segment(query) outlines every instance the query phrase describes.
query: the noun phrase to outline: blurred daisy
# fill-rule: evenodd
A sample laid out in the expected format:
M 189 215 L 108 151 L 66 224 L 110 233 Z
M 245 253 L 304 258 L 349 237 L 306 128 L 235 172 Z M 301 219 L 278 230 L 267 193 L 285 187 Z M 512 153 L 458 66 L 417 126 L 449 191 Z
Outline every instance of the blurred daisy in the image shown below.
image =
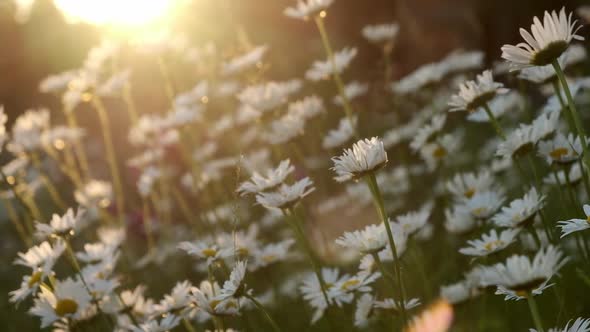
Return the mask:
M 357 81 L 353 81 L 345 85 L 344 90 L 344 94 L 349 101 L 351 101 L 357 98 L 366 94 L 370 86 L 366 83 L 361 83 Z M 340 95 L 336 95 L 333 99 L 334 104 L 341 106 L 343 105 L 342 97 Z
M 487 107 L 487 103 L 491 101 L 497 94 L 504 94 L 508 92 L 508 89 L 503 88 L 503 84 L 494 82 L 491 70 L 485 70 L 482 74 L 478 75 L 474 81 L 468 81 L 460 85 L 458 94 L 451 96 L 451 100 L 449 104 L 451 112 L 456 111 L 465 111 L 472 112 L 476 110 L 480 107 Z
M 583 153 L 580 137 L 576 137 L 570 133 L 567 137 L 560 132 L 551 139 L 544 141 L 538 142 L 538 153 L 546 160 L 549 165 L 555 164 L 568 165 L 578 160 Z
M 502 46 L 502 58 L 510 62 L 513 69 L 518 69 L 533 66 L 542 66 L 550 64 L 558 58 L 568 47 L 572 40 L 584 40 L 584 38 L 576 34 L 581 26 L 576 27 L 576 21 L 572 21 L 572 12 L 566 17 L 565 8 L 562 8 L 559 15 L 554 11 L 550 13 L 545 10 L 543 23 L 535 15 L 531 29 L 532 35 L 524 29 L 520 28 L 520 34 L 526 42 L 515 45 L 506 45 Z
M 66 319 L 74 321 L 80 320 L 83 316 L 86 310 L 90 307 L 92 298 L 88 293 L 81 281 L 68 278 L 63 281 L 56 281 L 53 291 L 45 287 L 41 287 L 41 291 L 38 296 L 34 301 L 34 305 L 29 312 L 33 315 L 41 318 L 41 327 L 44 328 L 59 320 Z
M 248 105 L 261 112 L 267 112 L 273 110 L 287 102 L 289 96 L 297 91 L 301 88 L 301 82 L 298 80 L 291 80 L 293 81 L 279 82 L 269 82 L 262 84 L 248 86 L 237 95 L 238 100 L 243 103 Z
M 483 192 L 477 193 L 470 198 L 465 202 L 465 206 L 467 210 L 471 213 L 472 217 L 479 220 L 485 220 L 493 216 L 503 203 L 505 199 L 503 195 L 496 191 L 485 191 Z
M 551 332 L 589 332 L 590 330 L 590 319 L 578 318 L 573 322 L 573 323 L 570 327 L 571 320 L 569 321 L 563 329 L 557 328 L 551 328 L 546 331 Z M 534 329 L 530 329 L 529 332 L 536 332 L 538 331 Z
M 569 171 L 565 170 L 559 170 L 557 173 L 557 181 L 554 174 L 550 174 L 546 176 L 542 181 L 547 184 L 556 185 L 567 186 L 568 182 L 573 185 L 577 185 L 583 180 L 583 174 L 580 166 L 577 162 L 570 167 Z M 569 172 L 566 177 L 566 171 Z
M 562 252 L 557 248 L 553 246 L 549 246 L 539 251 L 535 256 L 532 261 L 527 256 L 517 255 L 510 256 L 504 263 L 498 263 L 492 266 L 483 268 L 481 279 L 482 286 L 498 286 L 496 293 L 506 295 L 505 299 L 520 300 L 531 294 L 536 295 L 542 294 L 543 290 L 551 286 L 547 284 L 549 281 L 567 261 Z
M 178 245 L 178 248 L 184 250 L 190 255 L 196 257 L 200 259 L 205 259 L 208 265 L 223 257 L 222 256 L 222 252 L 219 248 L 217 244 L 213 243 L 211 239 L 204 239 L 191 242 L 186 241 L 182 242 Z
M 342 156 L 333 157 L 334 167 L 332 168 L 337 174 L 335 180 L 339 182 L 344 182 L 353 179 L 359 179 L 365 175 L 375 171 L 384 166 L 388 162 L 387 155 L 384 148 L 383 142 L 376 137 L 369 139 L 360 140 L 353 145 L 352 149 L 345 149 Z
M 294 239 L 287 239 L 280 242 L 266 245 L 258 250 L 254 253 L 255 259 L 254 264 L 249 264 L 248 267 L 251 271 L 252 270 L 271 265 L 271 264 L 284 261 L 290 254 L 289 250 L 294 243 Z
M 460 132 L 453 134 L 446 134 L 439 138 L 434 142 L 425 144 L 419 151 L 420 156 L 426 164 L 429 171 L 433 171 L 444 162 L 452 161 L 452 157 L 459 151 L 463 141 L 463 134 Z
M 20 154 L 33 151 L 42 147 L 41 137 L 44 132 L 49 129 L 49 109 L 30 109 L 17 117 L 11 131 L 11 140 L 7 145 L 7 149 L 14 154 Z
M 348 67 L 352 60 L 356 57 L 357 53 L 357 48 L 344 48 L 333 55 L 333 60 L 329 59 L 325 61 L 315 61 L 310 69 L 306 71 L 305 76 L 308 80 L 315 81 L 319 81 L 324 79 L 328 79 L 334 74 L 339 74 L 343 72 Z
M 375 301 L 374 306 L 375 308 L 392 312 L 396 314 L 400 312 L 400 307 L 398 302 L 391 298 L 387 298 L 381 301 Z M 420 305 L 420 300 L 416 298 L 411 298 L 413 299 L 407 300 L 404 304 L 404 308 L 407 310 L 414 308 Z
M 270 130 L 262 134 L 264 139 L 264 140 L 273 145 L 283 144 L 304 133 L 305 119 L 301 116 L 296 114 L 288 113 L 283 116 L 277 120 L 273 121 L 270 125 Z
M 248 292 L 243 288 L 245 288 L 244 279 L 246 273 L 247 263 L 246 261 L 238 261 L 235 265 L 231 272 L 228 280 L 224 283 L 219 295 L 218 294 L 219 299 L 223 300 L 234 297 L 239 298 L 244 292 Z
M 399 31 L 399 25 L 396 23 L 388 23 L 389 24 L 366 25 L 362 30 L 362 34 L 369 42 L 376 43 L 389 43 L 393 42 Z
M 53 273 L 53 267 L 65 249 L 65 244 L 61 241 L 56 241 L 53 246 L 49 242 L 45 241 L 39 245 L 31 247 L 26 253 L 19 252 L 14 264 L 25 266 L 31 268 L 31 274 L 23 277 L 20 288 L 9 293 L 10 297 L 10 302 L 16 303 L 20 302 L 32 294 L 36 293 L 40 285 L 44 282 L 47 277 Z
M 73 193 L 77 203 L 87 208 L 99 207 L 104 209 L 108 207 L 112 200 L 113 196 L 113 192 L 111 183 L 109 182 L 97 180 L 91 180 L 85 184 L 83 188 L 77 190 Z
M 291 185 L 281 184 L 275 192 L 262 192 L 257 194 L 256 199 L 257 203 L 269 209 L 289 209 L 293 207 L 304 197 L 308 195 L 315 190 L 313 183 L 307 176 Z
M 318 15 L 332 4 L 334 0 L 298 0 L 296 7 L 289 7 L 285 9 L 283 13 L 287 16 L 293 18 L 305 20 L 309 19 L 311 17 Z
M 192 290 L 198 308 L 213 316 L 219 316 L 234 315 L 238 313 L 239 307 L 237 300 L 232 298 L 221 300 L 217 296 L 221 290 L 219 286 L 215 281 L 212 285 L 209 281 L 202 281 L 199 288 L 193 287 Z
M 243 196 L 247 194 L 255 194 L 272 190 L 284 182 L 288 175 L 292 173 L 295 169 L 288 159 L 282 161 L 276 169 L 268 169 L 265 176 L 255 171 L 253 173 L 249 181 L 244 182 L 238 187 L 237 191 Z
M 158 321 L 156 318 L 148 320 L 147 322 L 139 324 L 139 326 L 131 326 L 131 331 L 136 332 L 162 332 L 169 331 L 173 329 L 180 324 L 181 318 L 175 315 L 167 315 L 163 317 Z
M 472 283 L 467 280 L 464 280 L 459 282 L 441 287 L 440 290 L 440 297 L 444 299 L 450 303 L 456 305 L 474 298 L 479 295 L 479 291 L 473 287 Z
M 352 249 L 357 252 L 365 254 L 368 253 L 375 253 L 384 249 L 388 243 L 387 233 L 383 224 L 377 225 L 367 225 L 364 229 L 351 232 L 346 232 L 334 242 L 343 247 Z
M 462 234 L 467 233 L 474 229 L 477 225 L 476 219 L 472 216 L 470 211 L 463 205 L 456 205 L 451 209 L 445 209 L 445 222 L 444 226 L 447 231 L 454 234 Z
M 456 174 L 452 180 L 447 181 L 446 186 L 447 190 L 458 200 L 463 200 L 471 198 L 478 192 L 483 192 L 492 189 L 494 183 L 494 179 L 491 173 L 486 170 L 482 170 L 477 173 L 471 173 L 473 172 Z
M 311 95 L 300 100 L 290 103 L 288 107 L 288 112 L 301 117 L 308 120 L 313 118 L 321 113 L 325 112 L 325 107 L 321 98 L 315 95 Z
M 590 228 L 590 205 L 586 204 L 583 207 L 584 214 L 586 215 L 586 219 L 572 219 L 565 221 L 559 221 L 557 227 L 561 228 L 562 233 L 561 238 L 562 238 L 572 233 L 585 230 Z
M 303 280 L 299 288 L 304 300 L 307 301 L 314 310 L 311 322 L 313 324 L 323 317 L 325 311 L 328 307 L 328 304 L 322 292 L 322 287 L 316 275 L 310 272 Z M 334 285 L 338 282 L 340 273 L 338 269 L 322 268 L 321 271 L 322 278 L 326 285 L 328 285 L 327 293 L 330 293 L 330 285 Z
M 555 133 L 558 128 L 559 124 L 559 113 L 557 112 L 542 114 L 532 121 L 531 127 L 532 125 L 532 137 L 534 142 L 537 143 L 538 141 L 547 139 L 551 137 Z
M 254 48 L 246 53 L 231 59 L 229 62 L 223 64 L 222 69 L 222 75 L 228 76 L 236 74 L 241 72 L 260 63 L 262 61 L 262 57 L 264 56 L 268 49 L 268 45 L 263 45 Z
M 495 118 L 499 118 L 509 111 L 518 109 L 521 107 L 523 100 L 522 96 L 515 92 L 509 92 L 508 94 L 502 95 L 497 96 L 488 103 L 489 108 Z M 470 112 L 467 116 L 467 121 L 477 122 L 481 123 L 490 122 L 490 118 L 489 117 L 484 109 L 480 107 L 476 111 Z
M 341 119 L 337 129 L 329 130 L 325 137 L 323 138 L 322 145 L 323 149 L 330 149 L 339 147 L 343 145 L 353 138 L 356 129 L 357 123 L 357 117 L 353 116 L 351 120 L 347 117 Z
M 53 214 L 52 218 L 48 224 L 37 222 L 35 223 L 36 231 L 36 236 L 41 239 L 45 239 L 51 237 L 57 237 L 62 238 L 71 236 L 75 234 L 75 232 L 81 228 L 85 211 L 85 210 L 80 207 L 74 215 L 74 209 L 69 208 L 63 216 Z
M 357 300 L 354 318 L 354 325 L 360 328 L 365 327 L 369 324 L 369 319 L 373 312 L 373 308 L 375 299 L 374 296 L 369 293 L 365 293 Z
M 432 119 L 430 123 L 425 125 L 419 129 L 414 138 L 410 144 L 411 150 L 418 151 L 437 134 L 442 130 L 445 124 L 446 120 L 446 114 L 440 115 L 435 115 Z
M 420 209 L 416 211 L 409 212 L 405 214 L 397 216 L 395 219 L 394 224 L 399 225 L 400 229 L 404 231 L 407 236 L 412 235 L 425 227 L 431 215 L 432 204 L 425 204 L 425 206 Z
M 511 244 L 515 242 L 516 237 L 520 231 L 519 229 L 510 229 L 501 232 L 499 236 L 496 230 L 492 230 L 487 234 L 483 234 L 481 239 L 470 240 L 466 242 L 470 246 L 459 249 L 459 253 L 470 256 L 486 256 L 497 252 L 507 247 Z
M 510 227 L 512 228 L 530 226 L 534 221 L 535 216 L 543 207 L 545 203 L 545 196 L 538 193 L 536 189 L 533 186 L 523 197 L 512 201 L 509 206 L 505 207 L 496 215 L 492 219 L 495 224 L 500 227 Z

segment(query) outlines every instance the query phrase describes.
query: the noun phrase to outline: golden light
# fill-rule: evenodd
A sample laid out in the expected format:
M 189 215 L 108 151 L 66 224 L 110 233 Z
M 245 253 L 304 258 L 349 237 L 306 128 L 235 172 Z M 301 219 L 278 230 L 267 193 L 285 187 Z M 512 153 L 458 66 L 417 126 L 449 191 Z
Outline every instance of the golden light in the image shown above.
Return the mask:
M 162 19 L 171 11 L 174 2 L 179 0 L 54 0 L 55 5 L 66 17 L 70 22 L 83 22 L 101 26 L 105 25 L 123 28 L 135 28 L 152 24 Z

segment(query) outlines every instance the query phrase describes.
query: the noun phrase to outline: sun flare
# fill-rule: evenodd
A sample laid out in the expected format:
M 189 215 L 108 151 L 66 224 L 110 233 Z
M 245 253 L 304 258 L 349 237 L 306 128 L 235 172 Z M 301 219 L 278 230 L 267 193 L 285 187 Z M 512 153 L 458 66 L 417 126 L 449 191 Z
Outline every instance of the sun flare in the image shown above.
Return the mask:
M 174 0 L 74 0 L 54 0 L 55 5 L 65 15 L 68 20 L 75 22 L 84 22 L 96 25 L 108 25 L 122 27 L 139 27 L 151 24 L 164 18 L 171 10 Z

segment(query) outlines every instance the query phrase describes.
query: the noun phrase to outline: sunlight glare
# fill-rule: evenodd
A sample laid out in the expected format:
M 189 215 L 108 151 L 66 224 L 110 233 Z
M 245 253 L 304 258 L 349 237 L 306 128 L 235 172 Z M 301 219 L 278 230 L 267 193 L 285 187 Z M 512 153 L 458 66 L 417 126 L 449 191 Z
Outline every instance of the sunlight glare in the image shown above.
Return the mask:
M 96 25 L 108 25 L 122 27 L 137 27 L 151 24 L 163 18 L 168 14 L 172 7 L 174 0 L 54 0 L 55 5 L 66 17 L 69 21 L 76 22 L 84 22 Z

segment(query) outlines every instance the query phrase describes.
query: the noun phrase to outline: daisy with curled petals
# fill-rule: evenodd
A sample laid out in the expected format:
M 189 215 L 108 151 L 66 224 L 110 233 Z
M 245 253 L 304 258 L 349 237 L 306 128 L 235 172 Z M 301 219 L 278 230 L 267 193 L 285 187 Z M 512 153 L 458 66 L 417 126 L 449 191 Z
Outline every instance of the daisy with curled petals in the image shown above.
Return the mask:
M 447 190 L 454 196 L 454 198 L 460 201 L 471 198 L 477 193 L 487 191 L 493 188 L 494 179 L 491 173 L 487 170 L 482 170 L 476 173 L 473 172 L 456 174 L 451 180 L 447 181 L 446 186 Z
M 511 244 L 515 242 L 516 237 L 520 231 L 519 229 L 510 229 L 504 231 L 499 234 L 495 230 L 491 230 L 489 234 L 483 234 L 481 239 L 469 240 L 467 242 L 470 246 L 459 249 L 459 253 L 470 256 L 486 256 L 497 252 L 507 247 Z
M 16 303 L 20 302 L 32 294 L 36 293 L 40 285 L 44 282 L 46 277 L 53 273 L 53 268 L 56 262 L 65 249 L 65 245 L 62 241 L 58 241 L 52 246 L 49 242 L 45 241 L 39 245 L 31 247 L 26 253 L 19 252 L 14 264 L 30 267 L 32 271 L 31 275 L 25 275 L 22 280 L 20 288 L 9 293 L 10 297 L 10 302 Z
M 367 225 L 364 229 L 351 232 L 346 232 L 334 242 L 339 245 L 346 248 L 350 248 L 360 253 L 366 254 L 379 252 L 387 246 L 388 242 L 387 234 L 384 225 L 380 224 L 381 225 Z
M 496 191 L 486 191 L 484 192 L 477 193 L 465 202 L 465 207 L 471 214 L 473 218 L 480 220 L 486 220 L 494 215 L 504 202 L 505 198 L 500 192 Z
M 450 329 L 453 319 L 453 307 L 447 302 L 443 300 L 439 300 L 430 306 L 410 323 L 403 331 L 406 332 L 446 332 Z
M 284 210 L 293 208 L 300 200 L 315 190 L 315 188 L 311 179 L 306 177 L 291 185 L 281 184 L 276 191 L 270 192 L 261 192 L 257 194 L 256 199 L 257 203 L 269 209 L 277 209 Z
M 298 0 L 296 7 L 289 7 L 284 10 L 284 14 L 289 17 L 303 20 L 307 20 L 311 17 L 318 15 L 332 4 L 334 0 Z
M 570 133 L 567 137 L 560 132 L 551 139 L 544 141 L 538 142 L 538 152 L 540 156 L 544 157 L 548 164 L 569 165 L 579 159 L 583 153 L 580 137 L 574 137 L 574 135 Z
M 181 319 L 182 318 L 174 315 L 168 315 L 158 320 L 154 318 L 144 323 L 142 323 L 138 326 L 132 326 L 131 329 L 132 332 L 164 332 L 172 330 L 180 324 Z
M 215 281 L 212 285 L 209 281 L 202 281 L 198 288 L 194 287 L 191 289 L 198 308 L 212 316 L 221 316 L 236 315 L 239 310 L 239 306 L 237 300 L 232 298 L 221 300 L 217 297 L 220 293 L 221 289 Z
M 488 107 L 487 104 L 498 94 L 504 94 L 508 92 L 508 89 L 504 88 L 502 84 L 494 81 L 491 70 L 486 70 L 481 74 L 476 76 L 476 80 L 468 81 L 460 85 L 458 94 L 452 96 L 449 104 L 451 112 L 456 111 L 465 111 L 472 112 L 481 107 Z
M 247 265 L 247 261 L 240 261 L 235 264 L 233 269 L 230 274 L 229 279 L 224 283 L 219 295 L 218 294 L 219 299 L 224 300 L 233 297 L 239 298 L 242 295 L 248 291 L 245 288 L 245 284 L 243 283 L 246 271 Z
M 63 281 L 56 281 L 53 291 L 46 287 L 41 287 L 41 291 L 38 296 L 34 301 L 34 305 L 29 312 L 33 315 L 41 318 L 41 327 L 44 328 L 57 321 L 73 321 L 80 320 L 84 315 L 86 310 L 90 307 L 92 298 L 81 281 L 68 278 Z
M 82 226 L 85 210 L 79 207 L 75 215 L 72 208 L 69 208 L 63 216 L 53 214 L 52 218 L 48 224 L 38 222 L 35 224 L 36 230 L 36 236 L 41 239 L 44 239 L 52 237 L 59 238 L 66 238 L 75 234 Z
M 572 40 L 584 40 L 584 38 L 576 34 L 581 26 L 576 26 L 577 21 L 572 21 L 572 13 L 567 16 L 564 8 L 562 8 L 558 15 L 556 11 L 550 13 L 545 11 L 542 23 L 539 18 L 534 17 L 531 27 L 531 33 L 521 28 L 520 33 L 525 42 L 515 45 L 506 45 L 502 46 L 502 58 L 510 62 L 513 69 L 519 69 L 534 66 L 542 66 L 550 64 L 556 60 L 568 47 Z
M 564 221 L 558 221 L 558 227 L 561 228 L 561 233 L 562 231 L 561 238 L 562 238 L 572 233 L 585 230 L 590 228 L 590 205 L 586 204 L 583 207 L 584 214 L 586 215 L 586 219 L 572 219 Z
M 569 321 L 563 329 L 557 328 L 552 328 L 547 331 L 550 332 L 589 332 L 590 330 L 590 319 L 578 318 L 573 322 L 573 323 L 570 327 L 571 320 Z M 534 329 L 530 329 L 529 332 L 538 332 L 538 331 Z
M 338 128 L 328 131 L 327 135 L 323 138 L 322 145 L 323 149 L 330 149 L 339 147 L 343 145 L 349 141 L 354 137 L 356 129 L 357 123 L 357 118 L 358 117 L 354 116 L 350 119 L 347 117 L 341 119 L 339 123 Z
M 551 286 L 548 282 L 568 260 L 557 247 L 549 246 L 537 253 L 532 261 L 529 257 L 522 255 L 514 255 L 510 257 L 503 263 L 498 263 L 492 266 L 486 267 L 481 271 L 480 281 L 482 287 L 497 286 L 496 294 L 504 294 L 506 300 L 518 300 L 541 294 L 543 290 Z
M 357 54 L 357 48 L 346 48 L 334 53 L 333 58 L 323 61 L 315 61 L 310 69 L 307 70 L 305 74 L 306 79 L 313 81 L 318 81 L 328 79 L 333 75 L 339 75 L 348 67 Z
M 352 149 L 345 149 L 342 156 L 332 158 L 334 165 L 333 169 L 338 176 L 334 179 L 339 182 L 344 182 L 353 179 L 358 179 L 377 170 L 385 165 L 388 161 L 387 154 L 383 146 L 383 142 L 376 137 L 369 139 L 360 140 L 353 145 Z
M 290 160 L 288 159 L 282 161 L 276 169 L 268 169 L 265 176 L 255 171 L 251 176 L 250 180 L 242 183 L 237 190 L 242 196 L 250 193 L 252 194 L 256 194 L 274 189 L 283 182 L 287 177 L 290 174 L 295 170 L 294 166 L 290 164 Z
M 503 207 L 501 211 L 496 215 L 492 219 L 495 224 L 500 227 L 508 227 L 513 228 L 529 226 L 534 222 L 534 218 L 538 212 L 542 209 L 545 203 L 545 196 L 538 193 L 536 189 L 533 186 L 523 197 L 512 201 L 507 207 Z

